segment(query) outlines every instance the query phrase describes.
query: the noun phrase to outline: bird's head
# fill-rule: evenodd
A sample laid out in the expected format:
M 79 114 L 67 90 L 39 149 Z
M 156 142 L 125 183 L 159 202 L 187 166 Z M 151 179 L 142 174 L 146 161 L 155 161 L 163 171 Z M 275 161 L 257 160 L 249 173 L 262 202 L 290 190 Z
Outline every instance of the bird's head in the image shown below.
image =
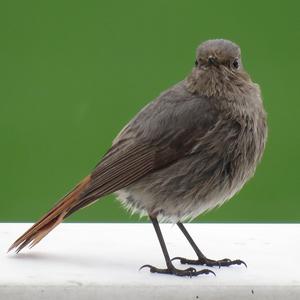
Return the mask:
M 223 69 L 227 69 L 233 72 L 242 69 L 241 60 L 241 52 L 239 46 L 232 42 L 227 40 L 219 39 L 215 40 L 209 40 L 203 43 L 198 47 L 197 52 L 195 64 L 195 68 L 202 70 L 213 70 L 217 71 Z
M 240 47 L 236 44 L 228 40 L 220 39 L 213 40 L 209 40 L 202 43 L 197 49 L 195 65 L 187 80 L 191 89 L 195 92 L 209 96 L 225 96 L 221 94 L 229 90 L 234 90 L 249 84 L 251 81 L 249 76 L 244 69 L 242 64 Z

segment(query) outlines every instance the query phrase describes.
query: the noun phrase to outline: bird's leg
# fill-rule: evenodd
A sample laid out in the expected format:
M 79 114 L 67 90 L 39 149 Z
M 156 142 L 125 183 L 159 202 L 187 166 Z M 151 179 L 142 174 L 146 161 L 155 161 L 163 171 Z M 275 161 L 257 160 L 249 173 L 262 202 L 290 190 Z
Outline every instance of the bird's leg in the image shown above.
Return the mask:
M 214 266 L 220 266 L 218 267 L 224 266 L 239 265 L 243 264 L 247 267 L 246 263 L 239 259 L 233 260 L 227 258 L 219 260 L 215 260 L 209 259 L 202 253 L 184 226 L 181 222 L 176 223 L 194 250 L 196 254 L 199 257 L 196 260 L 188 259 L 181 257 L 176 257 L 172 259 L 172 261 L 178 259 L 182 264 L 186 264 L 203 265 L 211 267 Z
M 160 229 L 159 224 L 156 217 L 150 217 L 153 225 L 160 243 L 166 263 L 167 267 L 166 269 L 162 269 L 155 267 L 151 265 L 143 265 L 140 269 L 147 267 L 149 267 L 151 273 L 155 273 L 168 274 L 179 276 L 191 276 L 189 277 L 196 276 L 201 274 L 205 274 L 214 273 L 213 271 L 206 269 L 205 269 L 198 271 L 194 268 L 191 267 L 187 269 L 184 270 L 176 269 L 172 263 L 169 255 Z

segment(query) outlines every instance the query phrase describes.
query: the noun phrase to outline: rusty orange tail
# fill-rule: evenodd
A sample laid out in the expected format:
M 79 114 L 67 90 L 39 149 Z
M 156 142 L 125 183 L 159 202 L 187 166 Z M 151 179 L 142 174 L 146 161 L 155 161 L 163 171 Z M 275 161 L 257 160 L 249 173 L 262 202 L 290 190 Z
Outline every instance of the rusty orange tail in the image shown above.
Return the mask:
M 89 186 L 91 179 L 90 175 L 82 180 L 74 189 L 63 198 L 45 215 L 38 221 L 28 230 L 14 242 L 8 250 L 8 252 L 15 248 L 17 253 L 22 250 L 25 246 L 29 245 L 30 248 L 36 245 L 40 241 L 52 230 L 63 221 L 65 217 L 68 213 L 71 208 L 80 200 L 80 196 L 83 191 Z

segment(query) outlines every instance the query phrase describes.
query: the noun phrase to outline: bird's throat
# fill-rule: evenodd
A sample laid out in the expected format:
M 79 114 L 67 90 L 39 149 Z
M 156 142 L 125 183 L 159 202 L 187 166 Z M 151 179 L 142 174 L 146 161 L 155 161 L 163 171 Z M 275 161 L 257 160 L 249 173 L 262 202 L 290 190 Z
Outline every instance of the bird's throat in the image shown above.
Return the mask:
M 249 76 L 245 72 L 238 74 L 234 74 L 212 69 L 203 71 L 201 71 L 194 69 L 191 73 L 186 79 L 186 86 L 189 91 L 194 94 L 197 94 L 201 96 L 222 98 L 231 99 L 236 98 L 236 96 L 248 93 L 250 89 L 253 89 L 254 85 L 251 80 Z

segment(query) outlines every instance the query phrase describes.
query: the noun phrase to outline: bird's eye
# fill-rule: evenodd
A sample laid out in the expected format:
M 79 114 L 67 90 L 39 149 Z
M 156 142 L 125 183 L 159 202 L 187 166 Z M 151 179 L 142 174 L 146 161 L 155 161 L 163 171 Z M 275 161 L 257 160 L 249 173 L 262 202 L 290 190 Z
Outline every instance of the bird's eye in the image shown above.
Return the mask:
M 195 61 L 195 66 L 198 66 L 198 60 Z
M 232 68 L 237 69 L 235 70 L 239 69 L 240 65 L 239 60 L 238 59 L 234 59 L 232 62 Z

